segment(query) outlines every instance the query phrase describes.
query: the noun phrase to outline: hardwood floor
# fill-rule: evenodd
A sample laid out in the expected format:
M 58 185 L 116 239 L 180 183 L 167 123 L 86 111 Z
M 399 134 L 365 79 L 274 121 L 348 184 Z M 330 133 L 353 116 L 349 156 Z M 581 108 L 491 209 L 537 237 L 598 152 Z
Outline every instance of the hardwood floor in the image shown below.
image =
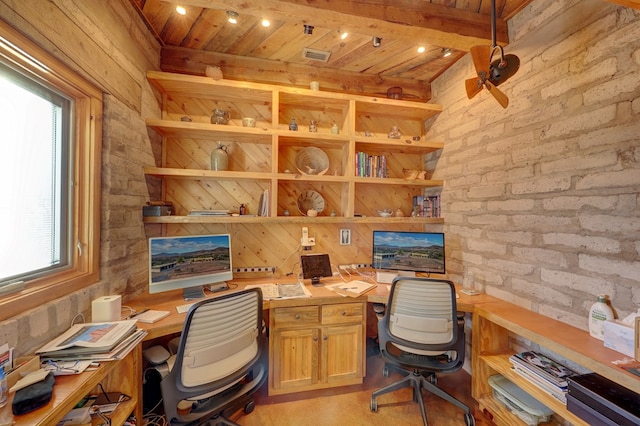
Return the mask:
M 255 396 L 256 408 L 251 414 L 245 414 L 240 411 L 231 418 L 242 426 L 337 425 L 421 425 L 422 421 L 418 405 L 412 401 L 412 390 L 405 389 L 381 396 L 377 399 L 378 403 L 378 412 L 370 412 L 370 403 L 372 391 L 401 379 L 400 374 L 391 372 L 390 377 L 383 377 L 382 371 L 384 363 L 380 355 L 373 350 L 372 343 L 368 341 L 367 374 L 362 385 L 270 397 L 268 396 L 266 383 Z M 487 426 L 491 424 L 478 410 L 477 405 L 470 395 L 471 387 L 471 376 L 462 370 L 454 374 L 440 375 L 438 379 L 438 385 L 470 407 L 478 426 Z M 465 425 L 462 410 L 432 394 L 423 392 L 429 426 Z

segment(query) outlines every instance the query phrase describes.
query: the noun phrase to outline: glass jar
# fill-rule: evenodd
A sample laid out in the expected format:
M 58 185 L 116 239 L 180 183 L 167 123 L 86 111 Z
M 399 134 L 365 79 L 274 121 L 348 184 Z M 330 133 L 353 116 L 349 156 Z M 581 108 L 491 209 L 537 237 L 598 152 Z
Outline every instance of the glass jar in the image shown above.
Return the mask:
M 229 112 L 218 108 L 217 108 L 212 111 L 211 122 L 213 124 L 227 124 L 229 119 L 230 119 L 230 115 Z

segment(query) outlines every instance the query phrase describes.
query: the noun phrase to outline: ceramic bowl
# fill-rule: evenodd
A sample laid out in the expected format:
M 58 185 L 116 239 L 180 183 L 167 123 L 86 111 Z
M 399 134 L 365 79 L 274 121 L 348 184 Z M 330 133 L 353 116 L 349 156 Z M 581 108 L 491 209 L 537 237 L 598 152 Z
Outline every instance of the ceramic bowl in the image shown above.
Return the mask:
M 391 217 L 393 213 L 392 212 L 390 209 L 386 209 L 382 210 L 377 210 L 378 215 L 382 217 Z

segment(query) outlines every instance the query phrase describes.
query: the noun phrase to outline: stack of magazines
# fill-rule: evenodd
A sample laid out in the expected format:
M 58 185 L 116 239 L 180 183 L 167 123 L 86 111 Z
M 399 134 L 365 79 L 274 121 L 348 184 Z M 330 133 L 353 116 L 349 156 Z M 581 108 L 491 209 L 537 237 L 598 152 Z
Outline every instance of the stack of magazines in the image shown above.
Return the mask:
M 44 360 L 58 361 L 63 360 L 77 360 L 110 361 L 124 358 L 148 333 L 144 330 L 138 330 L 135 319 L 131 320 L 97 323 L 75 324 L 63 334 L 45 345 L 36 352 Z
M 568 384 L 567 379 L 576 373 L 568 368 L 541 354 L 531 351 L 525 351 L 511 356 L 510 360 L 515 371 L 557 399 L 566 404 L 566 396 Z

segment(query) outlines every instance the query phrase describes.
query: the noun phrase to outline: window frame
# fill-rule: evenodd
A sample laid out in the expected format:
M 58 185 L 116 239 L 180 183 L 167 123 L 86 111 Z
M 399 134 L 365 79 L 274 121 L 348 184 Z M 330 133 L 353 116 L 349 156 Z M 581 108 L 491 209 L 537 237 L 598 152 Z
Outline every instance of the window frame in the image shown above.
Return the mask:
M 75 101 L 71 112 L 74 118 L 70 132 L 74 141 L 70 158 L 73 168 L 71 197 L 73 201 L 70 207 L 72 244 L 75 248 L 71 252 L 68 267 L 26 282 L 22 290 L 0 296 L 0 321 L 9 318 L 97 282 L 100 277 L 100 215 L 102 127 L 103 109 L 101 90 L 0 19 L 0 61 L 35 80 L 55 88 Z

